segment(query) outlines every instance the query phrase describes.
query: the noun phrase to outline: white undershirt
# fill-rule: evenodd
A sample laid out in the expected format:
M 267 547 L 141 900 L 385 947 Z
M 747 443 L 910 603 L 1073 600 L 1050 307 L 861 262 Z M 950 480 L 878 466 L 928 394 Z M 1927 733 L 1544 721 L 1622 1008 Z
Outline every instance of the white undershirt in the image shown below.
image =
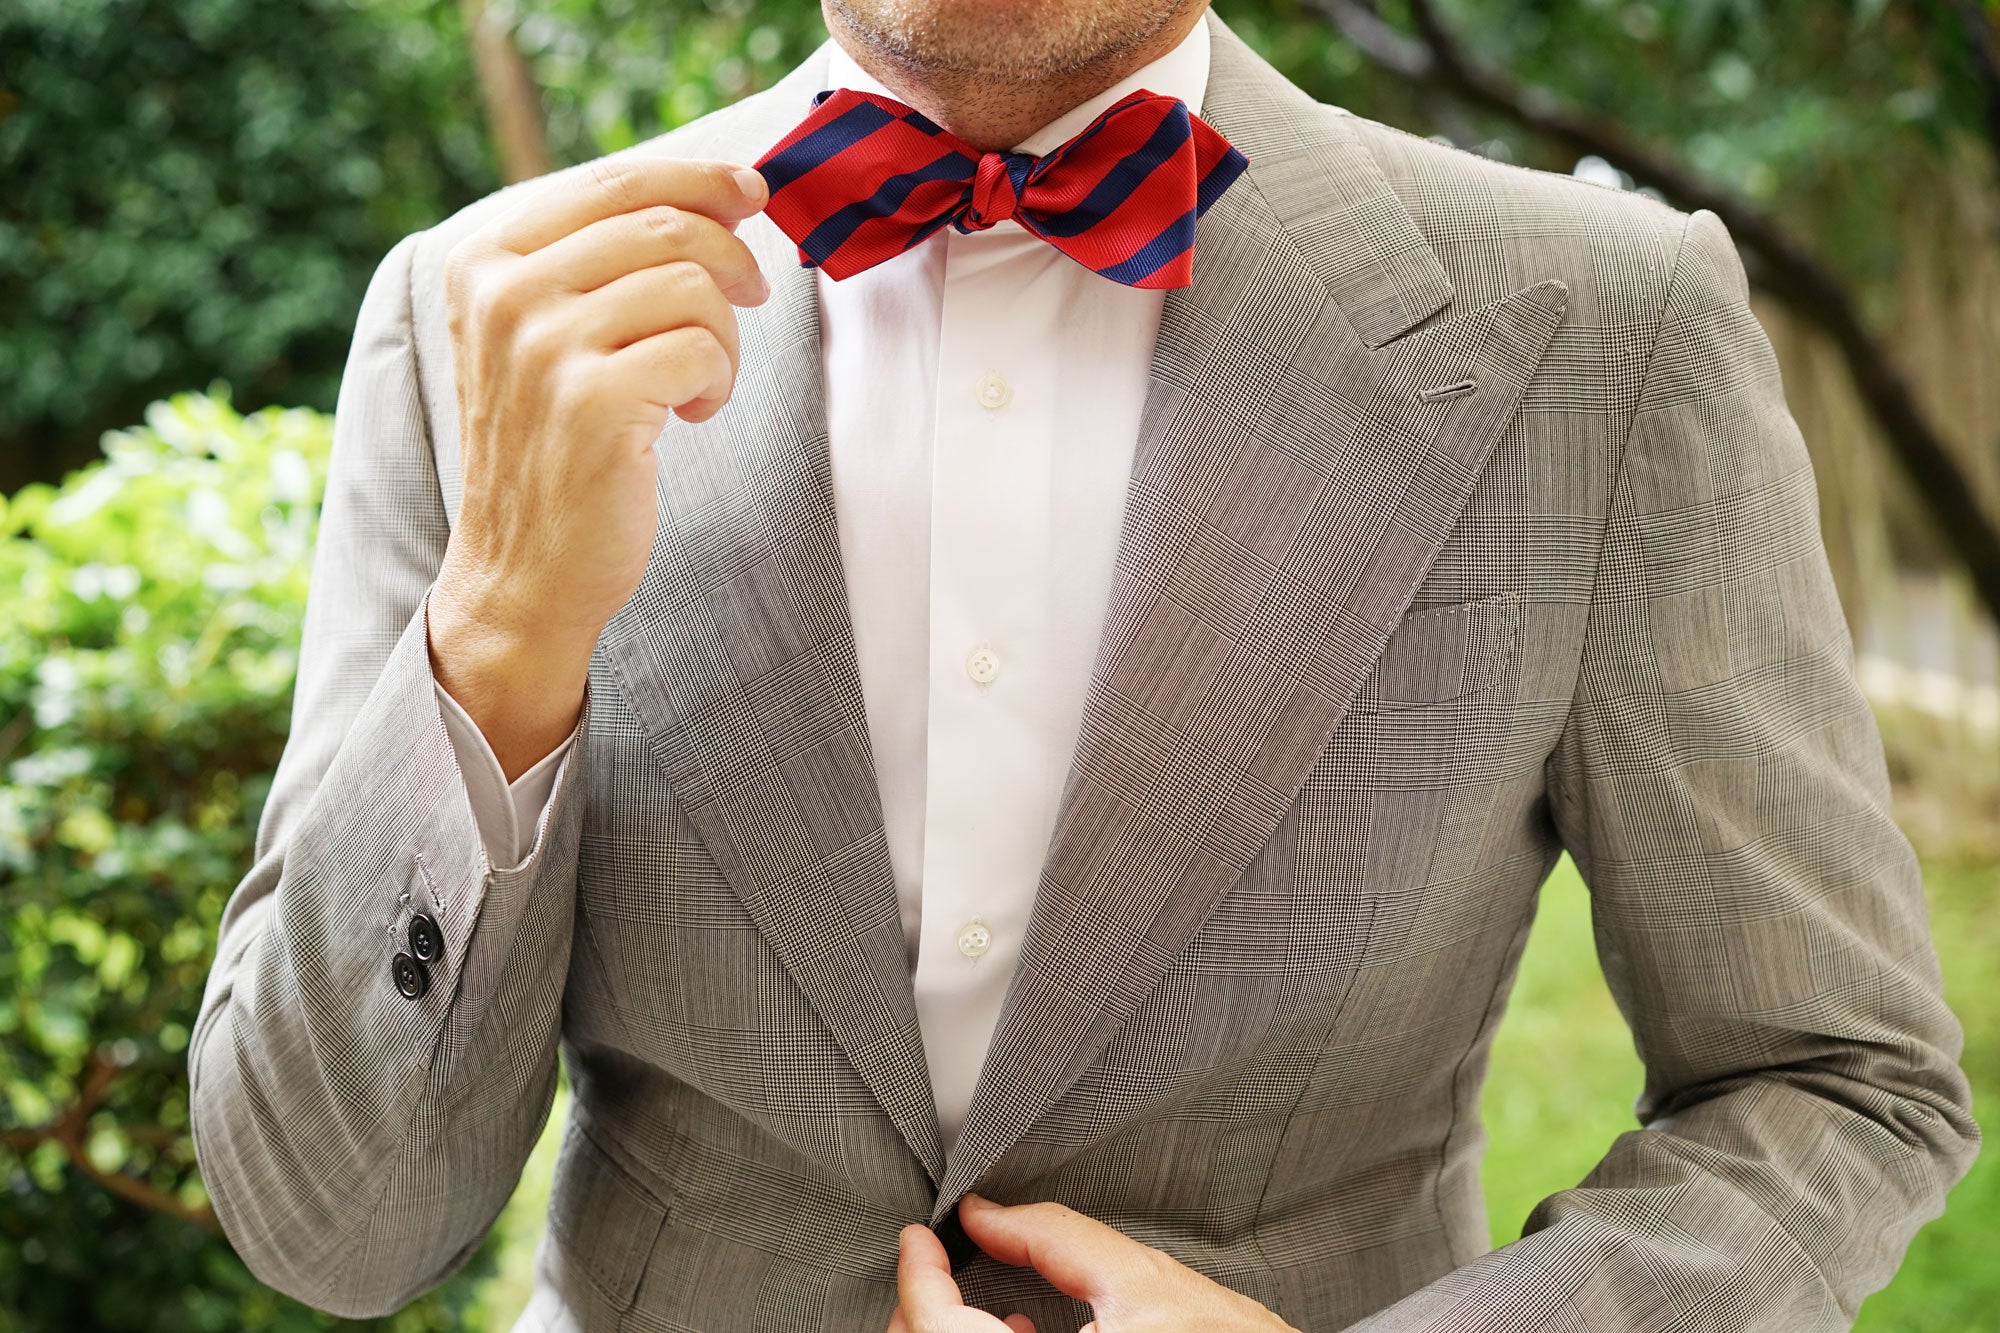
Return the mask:
M 833 491 L 868 728 L 925 1047 L 946 1146 L 960 1129 L 1025 931 L 1072 755 L 1108 597 L 1124 499 L 1164 293 L 1123 287 L 1086 269 L 1010 221 L 967 235 L 948 227 L 907 253 L 839 283 L 817 274 Z M 437 692 L 490 860 L 498 867 L 524 860 L 568 741 L 509 785 L 474 723 L 440 687 Z M 1071 137 L 1111 103 L 1139 87 L 1180 98 L 1198 114 L 1209 68 L 1208 26 L 1198 21 L 1177 47 L 1017 145 L 1039 156 Z M 826 86 L 887 93 L 834 43 Z

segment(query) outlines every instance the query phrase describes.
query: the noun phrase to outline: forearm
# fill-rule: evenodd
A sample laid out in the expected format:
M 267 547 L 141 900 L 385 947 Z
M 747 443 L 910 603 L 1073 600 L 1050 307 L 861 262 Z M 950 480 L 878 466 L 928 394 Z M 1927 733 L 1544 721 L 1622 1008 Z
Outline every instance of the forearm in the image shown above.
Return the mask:
M 1849 1328 L 1861 1298 L 1888 1279 L 1915 1229 L 1942 1209 L 1945 1191 L 1971 1161 L 1976 1142 L 1955 1112 L 1917 1100 L 1866 1094 L 1867 1113 L 1844 1105 L 1853 1088 L 1812 1087 L 1813 1077 L 1776 1071 L 1745 1080 L 1666 1121 L 1622 1136 L 1583 1182 L 1540 1203 L 1519 1240 L 1496 1249 L 1350 1328 L 1349 1333 L 1616 1333 L 1676 1327 L 1692 1310 L 1710 1311 L 1709 1327 L 1740 1333 L 1816 1333 Z
M 545 1117 L 554 1085 L 561 993 L 567 968 L 580 801 L 567 791 L 576 753 L 559 776 L 542 842 L 520 867 L 490 872 L 433 699 L 421 615 L 413 620 L 310 802 L 238 892 L 191 1052 L 194 1128 L 205 1179 L 229 1236 L 261 1279 L 316 1306 L 351 1315 L 384 1314 L 441 1280 L 484 1234 L 510 1192 Z M 408 996 L 393 983 L 390 959 L 407 949 L 408 921 L 419 910 L 436 920 L 445 944 L 420 995 Z

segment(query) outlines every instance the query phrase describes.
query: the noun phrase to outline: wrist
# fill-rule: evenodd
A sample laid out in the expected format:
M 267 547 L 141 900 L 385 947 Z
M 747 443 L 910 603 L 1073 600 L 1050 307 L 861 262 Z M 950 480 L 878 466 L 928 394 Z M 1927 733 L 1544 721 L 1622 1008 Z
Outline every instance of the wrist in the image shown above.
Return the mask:
M 479 727 L 509 783 L 551 752 L 573 731 L 581 710 L 594 640 L 585 643 L 579 635 L 522 632 L 517 621 L 481 614 L 476 603 L 469 606 L 461 593 L 442 579 L 427 594 L 428 649 L 433 678 Z

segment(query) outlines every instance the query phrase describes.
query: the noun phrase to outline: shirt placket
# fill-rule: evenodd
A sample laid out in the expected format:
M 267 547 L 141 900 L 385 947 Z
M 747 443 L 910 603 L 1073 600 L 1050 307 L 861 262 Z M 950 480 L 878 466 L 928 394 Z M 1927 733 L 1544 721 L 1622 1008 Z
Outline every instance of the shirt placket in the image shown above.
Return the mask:
M 930 549 L 927 768 L 920 944 L 914 983 L 934 1085 L 969 1086 L 975 1081 L 1032 909 L 1044 844 L 1020 833 L 1048 820 L 1042 709 L 1047 684 L 1050 491 L 1054 429 L 1046 350 L 1034 344 L 1047 333 L 1030 322 L 992 317 L 1019 296 L 1022 244 L 1041 244 L 1007 224 L 972 236 L 948 233 L 939 347 Z

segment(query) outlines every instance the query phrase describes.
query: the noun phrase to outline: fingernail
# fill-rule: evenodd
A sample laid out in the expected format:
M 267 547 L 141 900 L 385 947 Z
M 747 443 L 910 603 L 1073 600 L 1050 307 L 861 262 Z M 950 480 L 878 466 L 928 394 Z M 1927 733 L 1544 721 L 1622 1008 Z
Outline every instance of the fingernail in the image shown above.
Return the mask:
M 963 1196 L 963 1201 L 973 1203 L 976 1209 L 982 1207 L 989 1208 L 999 1206 L 975 1193 L 969 1192 Z
M 738 168 L 733 173 L 739 187 L 746 199 L 755 202 L 763 201 L 767 192 L 767 184 L 761 173 L 753 168 Z

